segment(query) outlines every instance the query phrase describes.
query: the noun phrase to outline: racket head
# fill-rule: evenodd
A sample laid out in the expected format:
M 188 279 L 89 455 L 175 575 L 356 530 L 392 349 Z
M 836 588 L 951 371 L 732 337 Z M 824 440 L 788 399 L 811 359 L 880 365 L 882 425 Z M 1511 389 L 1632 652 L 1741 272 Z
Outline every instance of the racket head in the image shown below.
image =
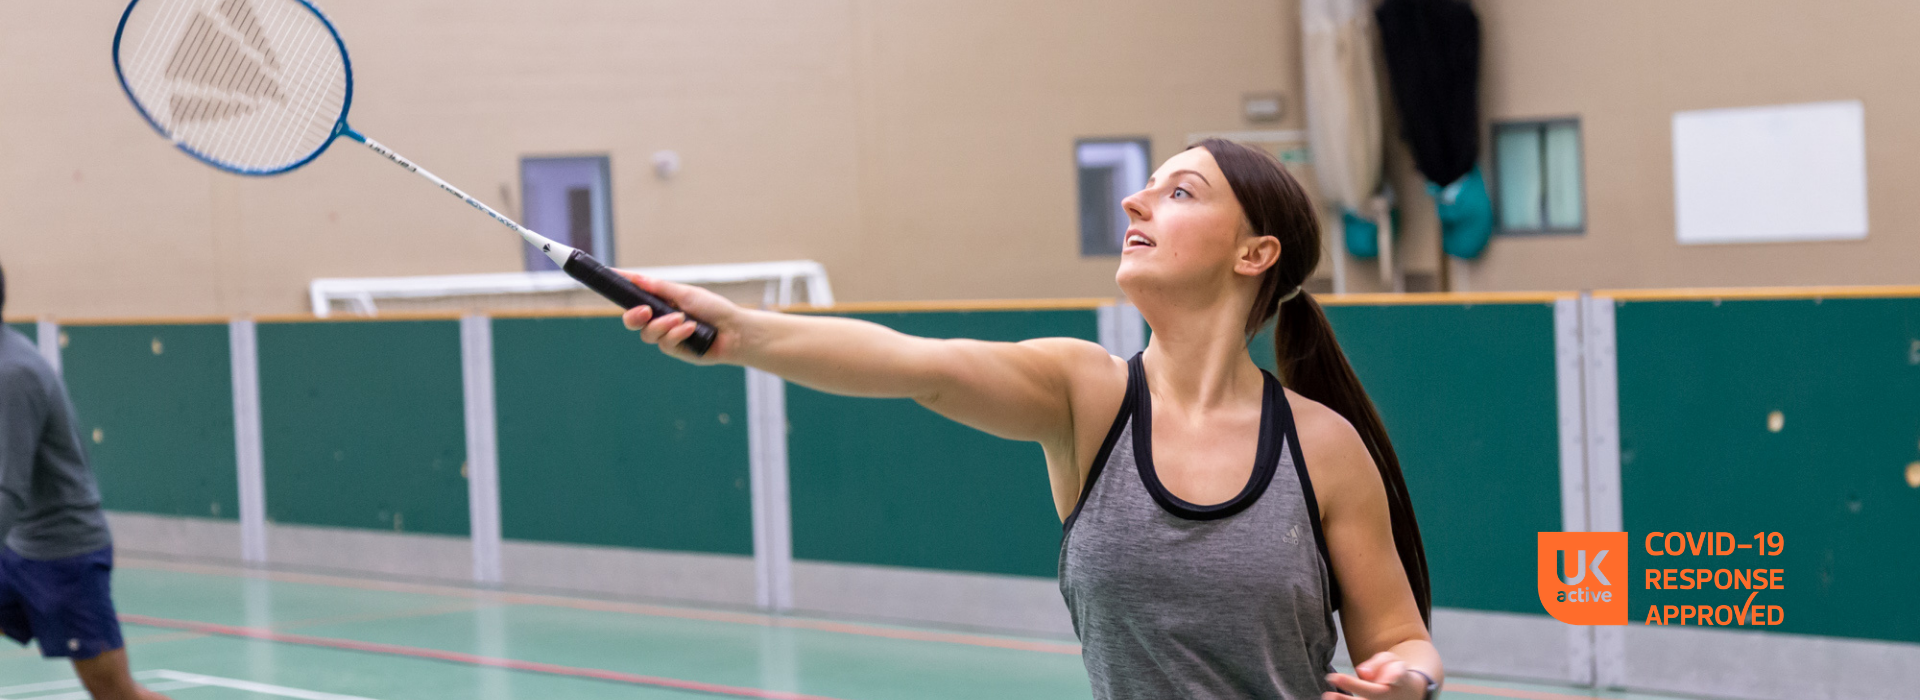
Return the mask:
M 274 175 L 301 167 L 323 153 L 337 137 L 350 131 L 346 121 L 353 94 L 351 63 L 343 42 L 331 21 L 309 0 L 132 0 L 122 14 L 113 43 L 114 68 L 123 91 L 148 124 L 186 153 L 221 170 L 246 175 Z

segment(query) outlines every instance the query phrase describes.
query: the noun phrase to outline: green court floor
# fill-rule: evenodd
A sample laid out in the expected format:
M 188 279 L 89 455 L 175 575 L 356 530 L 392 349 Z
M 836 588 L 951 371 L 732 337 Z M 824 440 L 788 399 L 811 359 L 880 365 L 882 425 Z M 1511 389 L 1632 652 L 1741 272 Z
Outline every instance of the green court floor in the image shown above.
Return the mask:
M 182 700 L 293 698 L 301 700 L 506 700 L 681 699 L 709 697 L 864 700 L 903 699 L 1069 699 L 1090 697 L 1077 646 L 1060 640 L 1017 638 L 798 617 L 772 617 L 746 612 L 480 590 L 445 586 L 121 558 L 113 581 L 134 670 L 149 686 Z M 66 664 L 39 659 L 36 649 L 0 646 L 0 700 L 83 700 Z M 1513 698 L 1548 700 L 1653 698 L 1645 696 L 1455 677 L 1446 699 Z

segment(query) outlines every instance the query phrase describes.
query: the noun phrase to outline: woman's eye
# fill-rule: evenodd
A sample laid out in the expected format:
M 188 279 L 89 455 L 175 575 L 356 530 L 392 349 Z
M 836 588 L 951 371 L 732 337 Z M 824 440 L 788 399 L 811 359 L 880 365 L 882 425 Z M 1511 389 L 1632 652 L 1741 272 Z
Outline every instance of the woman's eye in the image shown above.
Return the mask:
M 1172 197 L 1176 198 L 1189 197 L 1192 195 L 1183 188 L 1176 188 L 1173 192 Z

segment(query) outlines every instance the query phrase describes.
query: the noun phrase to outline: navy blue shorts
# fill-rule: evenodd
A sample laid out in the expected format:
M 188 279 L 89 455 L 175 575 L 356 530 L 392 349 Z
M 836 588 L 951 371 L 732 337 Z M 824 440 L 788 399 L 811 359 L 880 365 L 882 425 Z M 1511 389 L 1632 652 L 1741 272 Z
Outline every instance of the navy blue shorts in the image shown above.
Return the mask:
M 54 560 L 28 560 L 8 549 L 0 546 L 0 632 L 24 645 L 37 637 L 43 656 L 87 660 L 124 645 L 117 616 L 111 600 L 109 582 L 113 559 L 111 546 L 86 554 Z

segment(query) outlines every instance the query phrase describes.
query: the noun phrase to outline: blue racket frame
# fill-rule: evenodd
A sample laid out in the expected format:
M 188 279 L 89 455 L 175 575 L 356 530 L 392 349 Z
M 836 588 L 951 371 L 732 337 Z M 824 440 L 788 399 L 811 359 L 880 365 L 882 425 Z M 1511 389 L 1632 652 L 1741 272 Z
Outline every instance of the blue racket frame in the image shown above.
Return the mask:
M 361 143 L 393 162 L 423 177 L 519 234 L 526 243 L 542 251 L 566 273 L 602 296 L 628 309 L 644 305 L 651 308 L 656 318 L 678 312 L 670 303 L 648 292 L 585 252 L 556 242 L 528 229 L 383 145 L 357 132 L 348 125 L 347 119 L 352 103 L 353 81 L 351 60 L 338 31 L 329 18 L 308 0 L 294 0 L 320 20 L 333 39 L 342 58 L 346 84 L 341 111 L 327 139 L 310 154 L 287 166 L 270 169 L 259 169 L 236 167 L 196 151 L 167 133 L 148 112 L 131 90 L 120 62 L 120 47 L 128 19 L 141 0 L 132 0 L 122 14 L 116 29 L 112 50 L 116 76 L 125 95 L 148 124 L 182 151 L 202 162 L 224 171 L 251 176 L 271 176 L 299 168 L 319 157 L 340 137 L 345 136 Z M 688 318 L 695 323 L 695 330 L 680 343 L 685 350 L 695 355 L 704 355 L 717 338 L 717 329 L 706 323 Z
M 354 83 L 351 58 L 336 27 L 324 13 L 308 0 L 294 0 L 320 20 L 328 31 L 341 55 L 346 82 L 342 108 L 329 137 L 314 151 L 291 165 L 273 169 L 254 169 L 237 167 L 220 161 L 201 153 L 174 139 L 153 117 L 131 91 L 120 63 L 120 46 L 128 18 L 142 0 L 132 0 L 123 12 L 116 29 L 112 46 L 112 55 L 117 80 L 124 93 L 140 115 L 155 131 L 172 142 L 181 151 L 202 162 L 225 171 L 248 176 L 270 176 L 280 174 L 302 167 L 320 156 L 342 135 L 364 143 L 365 139 L 348 125 L 347 118 L 352 104 Z

